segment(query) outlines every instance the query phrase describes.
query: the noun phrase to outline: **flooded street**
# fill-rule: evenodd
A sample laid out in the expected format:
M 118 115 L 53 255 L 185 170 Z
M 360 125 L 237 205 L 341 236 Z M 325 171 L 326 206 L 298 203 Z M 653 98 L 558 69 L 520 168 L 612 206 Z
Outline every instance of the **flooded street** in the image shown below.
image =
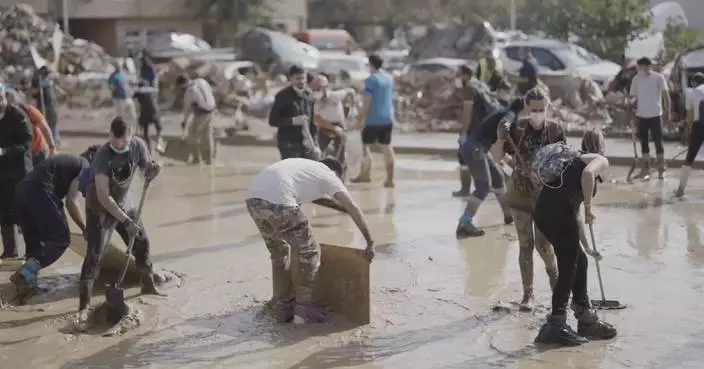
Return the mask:
M 628 168 L 615 168 L 611 173 L 621 182 L 604 184 L 595 199 L 595 229 L 607 297 L 629 304 L 626 310 L 599 312 L 602 318 L 618 327 L 619 337 L 611 341 L 590 343 L 582 347 L 538 352 L 532 342 L 549 309 L 550 295 L 548 280 L 541 259 L 535 254 L 536 312 L 492 312 L 497 301 L 517 301 L 521 296 L 517 241 L 514 226 L 504 226 L 499 206 L 492 198 L 482 206 L 476 223 L 487 230 L 486 237 L 456 241 L 454 230 L 465 203 L 449 195 L 458 186 L 456 163 L 424 157 L 398 156 L 397 188 L 382 188 L 382 168 L 376 168 L 373 184 L 349 185 L 353 196 L 367 216 L 377 246 L 372 271 L 372 324 L 354 329 L 337 317 L 327 324 L 298 326 L 277 324 L 262 310 L 271 293 L 269 255 L 244 206 L 250 180 L 262 167 L 279 159 L 274 147 L 219 147 L 219 165 L 213 168 L 178 165 L 166 167 L 151 189 L 145 208 L 145 224 L 151 240 L 155 267 L 179 276 L 163 288 L 168 297 L 138 296 L 138 287 L 125 291 L 139 311 L 141 325 L 117 337 L 74 333 L 71 321 L 77 307 L 77 281 L 82 259 L 69 249 L 58 263 L 42 273 L 40 284 L 49 290 L 25 306 L 0 310 L 0 360 L 3 368 L 178 368 L 207 369 L 439 368 L 642 369 L 700 368 L 704 355 L 704 320 L 701 316 L 704 257 L 702 214 L 704 210 L 704 174 L 694 172 L 684 201 L 671 200 L 678 172 L 672 168 L 666 180 L 629 185 L 622 182 Z M 319 242 L 362 247 L 365 242 L 348 216 L 313 205 L 305 206 Z M 600 298 L 595 267 L 590 257 L 590 292 L 593 299 Z M 84 149 L 92 140 L 66 139 L 72 153 Z M 8 294 L 9 270 L 0 271 L 3 295 Z M 96 303 L 102 301 L 102 292 L 95 292 Z M 382 165 L 378 155 L 374 165 Z

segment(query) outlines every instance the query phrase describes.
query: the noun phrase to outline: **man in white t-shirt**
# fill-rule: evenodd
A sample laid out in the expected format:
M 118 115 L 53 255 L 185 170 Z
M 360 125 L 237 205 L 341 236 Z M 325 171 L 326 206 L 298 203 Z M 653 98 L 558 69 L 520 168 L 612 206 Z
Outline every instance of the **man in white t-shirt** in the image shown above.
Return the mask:
M 373 259 L 373 242 L 367 226 L 366 218 L 350 196 L 347 189 L 340 179 L 342 169 L 340 163 L 331 157 L 319 161 L 301 158 L 288 158 L 267 167 L 255 177 L 251 185 L 246 203 L 249 213 L 260 232 L 271 255 L 272 268 L 273 299 L 276 304 L 277 317 L 279 321 L 300 323 L 321 322 L 325 320 L 324 312 L 312 305 L 312 292 L 316 274 L 320 263 L 320 247 L 313 236 L 309 222 L 299 205 L 329 196 L 336 200 L 349 214 L 365 238 L 367 246 L 365 251 L 369 260 Z M 289 253 L 291 247 L 298 251 L 300 279 L 295 291 L 291 281 Z
M 328 78 L 321 74 L 315 76 L 309 85 L 312 91 L 315 101 L 314 118 L 314 122 L 319 129 L 317 139 L 320 150 L 329 156 L 333 156 L 340 161 L 343 167 L 343 180 L 347 167 L 344 154 L 346 142 L 344 100 L 354 96 L 354 89 L 330 90 Z
M 669 123 L 671 103 L 666 79 L 663 75 L 651 70 L 652 61 L 648 58 L 642 58 L 637 61 L 638 74 L 632 79 L 630 90 L 630 96 L 636 99 L 636 131 L 641 145 L 642 155 L 641 171 L 635 177 L 646 180 L 650 178 L 650 167 L 649 134 L 651 134 L 655 146 L 658 169 L 660 179 L 664 178 L 665 165 L 663 139 L 663 123 Z
M 185 89 L 184 94 L 183 121 L 182 126 L 184 131 L 183 135 L 184 140 L 188 143 L 193 157 L 193 163 L 199 163 L 203 161 L 207 164 L 211 164 L 215 154 L 215 142 L 212 124 L 212 117 L 216 107 L 216 103 L 212 88 L 208 82 L 202 78 L 197 78 L 191 81 L 186 75 L 182 75 L 177 78 L 176 82 L 179 87 Z

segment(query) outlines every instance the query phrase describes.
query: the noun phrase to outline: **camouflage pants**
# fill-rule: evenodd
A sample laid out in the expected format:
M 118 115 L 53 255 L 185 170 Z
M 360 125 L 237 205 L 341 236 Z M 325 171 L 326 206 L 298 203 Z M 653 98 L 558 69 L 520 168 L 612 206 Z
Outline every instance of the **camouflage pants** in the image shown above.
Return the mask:
M 246 200 L 246 205 L 249 212 L 266 244 L 271 256 L 272 266 L 272 279 L 274 300 L 279 302 L 288 301 L 295 297 L 297 303 L 306 304 L 311 302 L 314 283 L 320 262 L 320 247 L 313 237 L 311 228 L 307 218 L 298 206 L 288 206 L 276 205 L 261 199 L 251 198 Z M 290 267 L 291 248 L 298 252 L 299 280 L 294 292 Z
M 206 164 L 210 164 L 215 156 L 215 144 L 216 146 L 212 122 L 213 113 L 195 113 L 187 134 L 186 141 L 193 156 L 193 162 L 196 163 L 205 162 Z
M 534 224 L 532 213 L 512 209 L 511 212 L 514 219 L 516 229 L 520 248 L 519 251 L 519 264 L 524 292 L 524 294 L 528 294 L 533 295 L 533 284 L 534 276 L 533 253 L 534 249 L 537 249 L 540 256 L 544 261 L 547 273 L 550 280 L 551 288 L 555 285 L 558 275 L 557 263 L 554 251 L 552 246 Z

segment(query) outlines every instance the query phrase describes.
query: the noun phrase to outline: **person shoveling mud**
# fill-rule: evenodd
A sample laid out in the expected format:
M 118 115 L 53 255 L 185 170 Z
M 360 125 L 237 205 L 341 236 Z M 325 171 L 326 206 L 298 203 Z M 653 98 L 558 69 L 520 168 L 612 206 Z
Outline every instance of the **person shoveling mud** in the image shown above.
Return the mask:
M 22 266 L 10 279 L 17 289 L 17 300 L 22 303 L 37 291 L 37 278 L 40 270 L 49 266 L 59 259 L 67 249 L 71 241 L 69 226 L 63 207 L 64 200 L 71 218 L 85 236 L 86 226 L 78 201 L 78 194 L 82 191 L 80 178 L 89 178 L 89 161 L 84 157 L 91 155 L 85 153 L 81 156 L 61 154 L 47 158 L 19 183 L 17 194 L 17 208 L 19 224 L 24 236 L 27 259 Z
M 555 285 L 557 278 L 557 268 L 556 261 L 552 247 L 539 230 L 534 232 L 532 210 L 539 187 L 530 165 L 536 152 L 545 145 L 557 142 L 566 142 L 564 131 L 561 125 L 552 119 L 548 119 L 550 99 L 539 89 L 535 88 L 528 91 L 525 96 L 524 109 L 518 120 L 501 125 L 497 129 L 497 141 L 494 148 L 496 153 L 495 158 L 500 161 L 507 150 L 516 158 L 516 167 L 508 181 L 507 188 L 507 196 L 514 220 L 520 247 L 519 254 L 519 265 L 524 290 L 521 302 L 521 310 L 530 311 L 533 307 L 534 292 L 533 287 L 533 252 L 535 248 L 545 263 L 551 286 Z
M 307 323 L 324 321 L 326 317 L 323 311 L 312 304 L 313 286 L 320 263 L 320 246 L 313 237 L 311 225 L 299 205 L 326 196 L 331 196 L 345 208 L 365 238 L 367 245 L 365 252 L 370 262 L 373 257 L 373 241 L 369 232 L 366 219 L 357 205 L 350 196 L 347 189 L 340 179 L 342 168 L 337 159 L 327 158 L 319 162 L 300 158 L 290 158 L 278 162 L 266 168 L 253 179 L 246 202 L 247 209 L 262 236 L 271 255 L 272 268 L 273 300 L 278 321 L 283 322 Z M 298 251 L 300 284 L 294 288 L 292 284 L 289 255 L 290 247 Z
M 117 116 L 112 122 L 110 128 L 110 140 L 98 149 L 91 164 L 91 175 L 86 198 L 86 225 L 87 249 L 81 272 L 79 290 L 79 312 L 77 318 L 78 328 L 84 327 L 90 317 L 90 303 L 93 286 L 98 273 L 98 267 L 114 229 L 127 245 L 131 238 L 135 237 L 133 252 L 139 273 L 143 294 L 159 294 L 156 288 L 150 257 L 150 244 L 142 223 L 134 220 L 136 212 L 129 200 L 130 186 L 137 168 L 144 171 L 145 181 L 150 182 L 161 172 L 161 166 L 150 159 L 146 145 L 142 139 L 133 136 L 126 122 Z
M 598 177 L 610 166 L 604 155 L 604 139 L 599 131 L 589 131 L 584 137 L 582 147 L 583 151 L 579 151 L 563 143 L 556 143 L 545 146 L 537 153 L 532 165 L 542 186 L 534 211 L 535 224 L 553 246 L 557 257 L 559 276 L 553 290 L 551 314 L 535 339 L 535 343 L 575 346 L 586 343 L 590 340 L 602 340 L 614 338 L 618 333 L 613 326 L 600 320 L 592 306 L 588 296 L 587 279 L 587 253 L 596 258 L 601 258 L 593 247 L 583 249 L 580 245 L 581 226 L 578 215 L 580 206 L 584 203 L 585 222 L 591 225 L 595 219 L 591 209 L 591 202 L 596 191 Z M 577 333 L 566 324 L 566 311 L 571 291 L 572 295 L 572 307 L 575 317 L 578 321 Z

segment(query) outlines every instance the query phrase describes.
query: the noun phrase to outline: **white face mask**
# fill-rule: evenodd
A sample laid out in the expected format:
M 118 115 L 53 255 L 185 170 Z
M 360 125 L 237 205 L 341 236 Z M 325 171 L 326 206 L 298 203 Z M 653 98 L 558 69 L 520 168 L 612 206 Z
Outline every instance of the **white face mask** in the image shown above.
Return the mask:
M 541 129 L 544 125 L 547 118 L 547 112 L 531 112 L 530 115 L 530 122 L 534 129 Z
M 120 150 L 115 147 L 110 143 L 109 146 L 112 151 L 118 154 L 123 154 L 128 152 L 129 150 L 130 144 L 128 143 L 124 148 Z
M 324 96 L 324 95 L 323 91 L 314 91 L 313 94 L 313 98 L 316 100 L 321 100 Z
M 457 88 L 461 88 L 465 85 L 464 84 L 461 78 L 456 78 L 455 81 L 455 87 Z

